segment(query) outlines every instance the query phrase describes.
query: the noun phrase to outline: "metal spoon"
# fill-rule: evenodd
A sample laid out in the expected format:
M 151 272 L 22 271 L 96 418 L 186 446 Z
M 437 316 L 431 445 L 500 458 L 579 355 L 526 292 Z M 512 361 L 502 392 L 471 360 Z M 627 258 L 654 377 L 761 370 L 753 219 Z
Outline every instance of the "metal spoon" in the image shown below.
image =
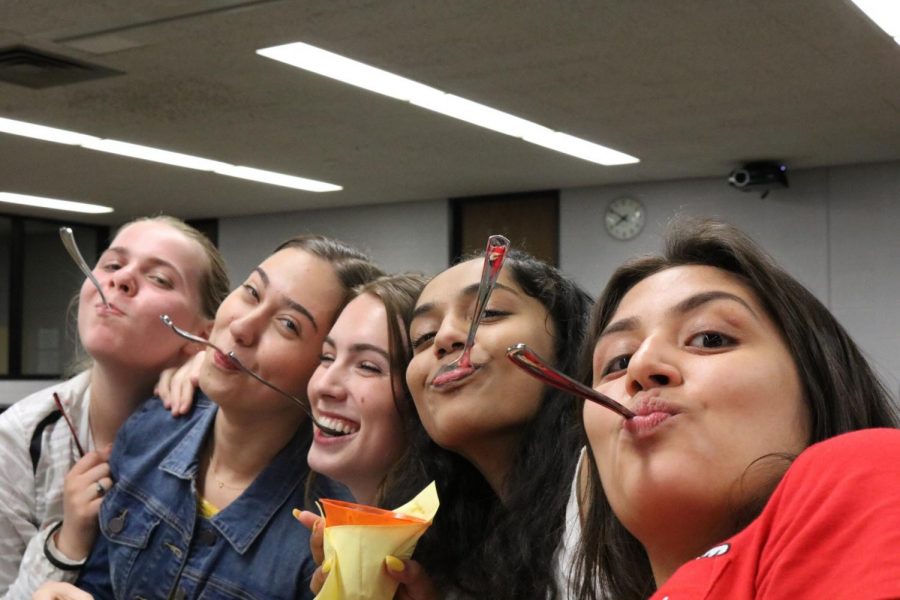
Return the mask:
M 240 361 L 233 352 L 226 353 L 207 339 L 190 333 L 176 326 L 168 315 L 160 315 L 160 320 L 176 334 L 190 341 L 208 346 L 225 356 L 234 364 L 245 373 L 249 375 L 261 383 L 285 397 L 293 401 L 303 408 L 315 425 L 324 432 L 330 435 L 337 436 L 345 435 L 345 433 L 326 426 L 317 421 L 311 410 L 309 403 L 302 400 L 290 394 L 264 379 L 244 365 Z
M 96 287 L 101 298 L 107 308 L 110 306 L 99 282 L 93 274 L 90 268 L 80 252 L 76 243 L 72 228 L 63 226 L 59 230 L 61 241 L 71 257 L 79 268 Z
M 530 375 L 549 385 L 599 404 L 619 414 L 627 419 L 631 419 L 636 415 L 622 404 L 607 396 L 569 377 L 551 366 L 525 344 L 520 343 L 508 348 L 507 356 L 511 361 Z
M 462 353 L 453 361 L 441 367 L 437 375 L 449 372 L 461 367 L 468 368 L 472 366 L 470 352 L 474 342 L 477 329 L 487 305 L 488 301 L 496 283 L 507 252 L 510 246 L 510 241 L 502 235 L 491 235 L 488 240 L 486 248 L 483 267 L 475 304 L 473 317 Z

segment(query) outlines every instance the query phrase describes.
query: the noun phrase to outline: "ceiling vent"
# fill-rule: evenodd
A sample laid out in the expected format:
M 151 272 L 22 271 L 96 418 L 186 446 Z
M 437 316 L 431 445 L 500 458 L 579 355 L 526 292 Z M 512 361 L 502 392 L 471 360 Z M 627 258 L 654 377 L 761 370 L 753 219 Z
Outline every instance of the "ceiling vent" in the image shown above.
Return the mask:
M 60 55 L 53 54 L 23 45 L 0 48 L 0 81 L 36 89 L 52 87 L 123 74 L 122 72 Z

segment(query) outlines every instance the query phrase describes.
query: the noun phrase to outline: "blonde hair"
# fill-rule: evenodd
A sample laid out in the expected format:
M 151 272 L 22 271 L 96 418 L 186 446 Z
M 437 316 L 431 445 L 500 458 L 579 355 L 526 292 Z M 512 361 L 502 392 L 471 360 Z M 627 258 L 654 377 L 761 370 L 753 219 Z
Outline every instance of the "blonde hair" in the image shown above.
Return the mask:
M 203 316 L 209 319 L 214 319 L 218 307 L 231 290 L 229 278 L 223 257 L 219 251 L 207 236 L 192 226 L 175 217 L 167 215 L 156 215 L 154 216 L 140 217 L 122 225 L 115 233 L 113 239 L 126 228 L 134 224 L 144 222 L 153 222 L 168 225 L 199 245 L 203 251 L 207 261 L 200 280 L 197 284 L 201 302 L 200 308 Z
M 112 240 L 128 227 L 136 223 L 151 222 L 164 224 L 179 232 L 200 246 L 206 258 L 206 264 L 203 269 L 200 280 L 196 282 L 200 299 L 200 313 L 203 317 L 211 320 L 215 318 L 218 307 L 230 291 L 230 282 L 224 260 L 220 252 L 206 235 L 190 225 L 175 217 L 163 214 L 136 218 L 120 226 L 115 232 Z M 93 361 L 78 341 L 75 358 L 64 370 L 64 376 L 69 377 L 90 367 Z M 76 292 L 69 304 L 68 315 L 76 315 L 80 293 Z M 78 339 L 76 325 L 75 329 L 75 339 Z M 70 322 L 75 323 L 78 318 L 73 318 Z

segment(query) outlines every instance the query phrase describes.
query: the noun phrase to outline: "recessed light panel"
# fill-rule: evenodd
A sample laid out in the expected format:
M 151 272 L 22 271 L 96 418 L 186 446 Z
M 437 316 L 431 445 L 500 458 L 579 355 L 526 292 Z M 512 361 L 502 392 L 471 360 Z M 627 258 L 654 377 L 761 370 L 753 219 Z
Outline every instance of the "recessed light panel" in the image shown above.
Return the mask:
M 306 191 L 319 192 L 335 191 L 342 190 L 341 186 L 315 180 L 248 167 L 234 165 L 201 157 L 110 139 L 105 139 L 70 131 L 0 117 L 0 132 L 23 136 L 41 140 L 70 145 L 76 145 L 89 149 L 186 168 L 201 170 L 218 174 Z
M 62 211 L 95 214 L 100 214 L 114 212 L 111 207 L 92 204 L 36 196 L 6 192 L 0 192 L 0 202 Z
M 640 159 L 598 144 L 556 131 L 538 124 L 417 82 L 403 77 L 301 42 L 257 50 L 257 54 L 306 70 L 431 110 L 458 119 L 586 160 L 606 166 L 637 163 Z
M 857 6 L 861 10 L 873 21 L 900 45 L 900 3 L 895 0 L 852 0 Z

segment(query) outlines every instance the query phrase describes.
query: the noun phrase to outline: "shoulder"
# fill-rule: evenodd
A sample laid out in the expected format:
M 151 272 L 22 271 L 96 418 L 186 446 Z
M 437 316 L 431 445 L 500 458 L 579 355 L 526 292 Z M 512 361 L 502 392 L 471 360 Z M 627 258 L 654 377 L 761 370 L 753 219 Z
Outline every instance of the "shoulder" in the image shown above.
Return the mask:
M 837 436 L 811 446 L 799 455 L 788 471 L 788 476 L 797 477 L 814 470 L 817 478 L 829 478 L 842 479 L 853 473 L 869 473 L 880 477 L 888 472 L 893 473 L 892 478 L 900 471 L 900 430 L 883 428 L 858 430 Z
M 900 430 L 888 429 L 866 429 L 840 435 L 810 446 L 797 457 L 777 487 L 769 503 L 776 502 L 782 506 L 811 511 L 815 514 L 821 514 L 829 508 L 841 505 L 846 509 L 853 504 L 866 504 L 874 501 L 866 494 L 874 494 L 879 497 L 900 496 Z
M 62 402 L 68 406 L 80 403 L 84 400 L 89 383 L 89 372 L 83 372 L 75 377 L 40 390 L 29 395 L 16 402 L 0 415 L 0 435 L 3 439 L 5 445 L 13 444 L 18 445 L 29 445 L 31 437 L 39 425 L 58 410 L 53 398 L 54 393 L 58 394 Z
M 201 394 L 197 396 L 189 413 L 182 416 L 173 416 L 158 397 L 149 398 L 131 415 L 119 431 L 114 448 L 114 453 L 122 447 L 129 447 L 132 452 L 141 452 L 144 448 L 151 449 L 165 445 L 167 441 L 179 441 L 187 431 L 193 427 L 214 409 L 214 404 Z

